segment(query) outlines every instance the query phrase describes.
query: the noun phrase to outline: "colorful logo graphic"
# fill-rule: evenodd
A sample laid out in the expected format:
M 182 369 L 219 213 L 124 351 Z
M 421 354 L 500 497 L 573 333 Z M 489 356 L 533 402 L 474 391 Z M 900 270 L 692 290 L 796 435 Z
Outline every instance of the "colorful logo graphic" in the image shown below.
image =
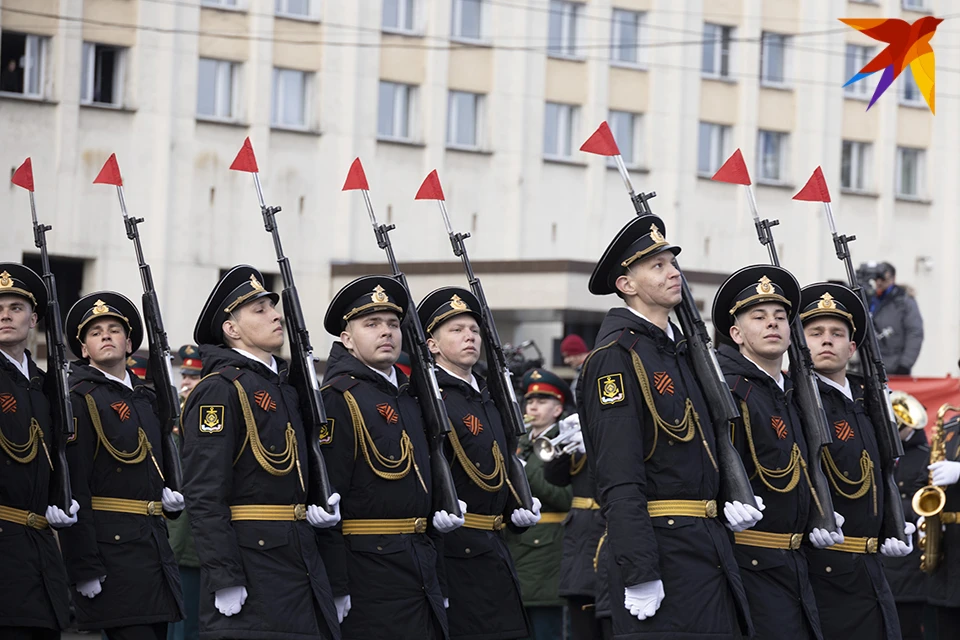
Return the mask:
M 844 88 L 879 71 L 884 72 L 868 105 L 867 110 L 872 106 L 909 64 L 916 83 L 931 111 L 935 114 L 935 55 L 930 43 L 937 27 L 944 19 L 926 16 L 911 24 L 899 19 L 839 19 L 845 23 L 872 38 L 888 45 L 856 74 L 845 83 Z

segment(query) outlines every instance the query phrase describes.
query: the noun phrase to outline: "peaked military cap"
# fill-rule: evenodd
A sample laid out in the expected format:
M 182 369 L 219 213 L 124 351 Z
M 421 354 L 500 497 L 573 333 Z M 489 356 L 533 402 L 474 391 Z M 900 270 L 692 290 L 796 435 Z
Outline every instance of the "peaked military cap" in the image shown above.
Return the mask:
M 82 357 L 81 344 L 87 328 L 93 322 L 102 318 L 111 317 L 117 318 L 124 326 L 131 341 L 131 354 L 140 347 L 143 337 L 143 328 L 141 316 L 135 304 L 125 296 L 116 292 L 100 291 L 83 296 L 73 305 L 67 313 L 64 330 L 71 349 L 78 357 Z
M 10 262 L 0 262 L 0 295 L 7 294 L 18 295 L 30 301 L 39 318 L 43 317 L 47 309 L 48 297 L 46 287 L 41 277 L 35 272 L 22 264 Z
M 264 297 L 270 298 L 276 305 L 279 301 L 279 295 L 264 288 L 262 284 L 263 276 L 257 269 L 248 265 L 236 265 L 222 277 L 208 297 L 194 329 L 194 338 L 198 344 L 211 344 L 218 345 L 223 343 L 222 325 L 229 317 L 232 312 L 249 303 Z
M 462 314 L 471 315 L 478 323 L 482 323 L 480 303 L 471 291 L 456 287 L 444 287 L 429 293 L 420 303 L 417 308 L 418 315 L 425 332 L 430 333 L 447 320 Z
M 345 285 L 335 296 L 328 308 L 324 321 L 324 326 L 328 333 L 338 337 L 351 319 L 378 312 L 387 311 L 394 312 L 402 320 L 409 301 L 406 290 L 395 278 L 385 275 L 371 275 L 361 277 Z
M 665 238 L 666 231 L 663 221 L 657 216 L 651 214 L 634 218 L 623 227 L 607 248 L 595 267 L 590 279 L 588 287 L 590 292 L 595 295 L 605 295 L 617 292 L 616 281 L 619 276 L 624 275 L 629 267 L 639 260 L 653 256 L 668 250 L 675 255 L 680 254 L 681 248 L 668 243 Z
M 851 339 L 858 347 L 864 338 L 868 320 L 868 314 L 859 296 L 846 286 L 833 283 L 824 282 L 808 285 L 801 290 L 800 319 L 804 325 L 817 317 L 828 316 L 835 317 L 846 323 L 851 328 Z
M 181 364 L 180 371 L 182 375 L 199 375 L 202 370 L 202 363 L 199 356 L 199 351 L 196 346 L 187 344 L 183 346 L 179 349 L 178 354 L 181 360 Z
M 529 370 L 523 375 L 522 384 L 525 399 L 532 397 L 541 396 L 551 397 L 565 404 L 571 400 L 572 395 L 569 385 L 558 376 L 549 370 L 541 368 L 534 368 Z
M 774 302 L 781 304 L 787 311 L 788 321 L 792 322 L 798 311 L 800 304 L 800 286 L 794 276 L 784 268 L 772 265 L 751 265 L 743 268 L 731 275 L 720 287 L 714 300 L 712 318 L 714 325 L 722 335 L 728 335 L 736 315 L 758 304 Z
M 146 379 L 148 364 L 148 358 L 137 354 L 135 354 L 128 357 L 126 365 L 128 369 L 140 378 L 144 380 Z

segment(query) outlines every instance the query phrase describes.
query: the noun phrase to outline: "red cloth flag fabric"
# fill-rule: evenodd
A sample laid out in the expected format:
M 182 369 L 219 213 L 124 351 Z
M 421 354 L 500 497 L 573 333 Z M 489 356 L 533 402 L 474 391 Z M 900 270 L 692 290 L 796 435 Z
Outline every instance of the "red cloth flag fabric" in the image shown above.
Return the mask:
M 34 182 L 32 170 L 32 162 L 30 157 L 27 157 L 20 167 L 15 172 L 11 179 L 12 183 L 31 192 L 34 192 Z
M 811 177 L 806 184 L 793 198 L 794 200 L 818 202 L 823 202 L 827 203 L 831 202 L 830 196 L 824 176 L 821 167 L 818 166 L 814 171 Z
M 729 183 L 745 185 L 751 185 L 751 181 L 747 167 L 740 149 L 738 148 L 719 169 L 712 178 L 711 180 Z
M 359 157 L 354 160 L 351 166 L 342 190 L 344 191 L 351 190 L 362 190 L 369 191 L 369 186 Z
M 416 200 L 424 199 L 425 200 L 445 200 L 444 196 L 438 176 L 437 170 L 433 170 L 425 179 L 418 191 L 415 197 Z
M 110 155 L 97 176 L 93 182 L 95 184 L 108 184 L 122 187 L 123 183 L 115 153 Z
M 620 151 L 607 122 L 603 121 L 598 128 L 583 144 L 579 149 L 583 152 L 606 156 L 613 156 L 620 155 Z
M 238 153 L 235 159 L 228 169 L 232 170 L 253 173 L 258 173 L 258 167 L 252 145 L 249 137 L 247 137 L 244 142 L 242 147 Z

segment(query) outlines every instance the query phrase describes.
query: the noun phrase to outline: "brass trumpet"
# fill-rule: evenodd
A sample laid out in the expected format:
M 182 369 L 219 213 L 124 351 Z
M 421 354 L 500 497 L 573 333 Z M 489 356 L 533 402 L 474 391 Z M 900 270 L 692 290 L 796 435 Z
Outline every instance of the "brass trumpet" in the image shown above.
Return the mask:
M 536 455 L 544 462 L 548 462 L 561 455 L 574 453 L 580 443 L 571 440 L 576 434 L 580 433 L 580 427 L 576 428 L 565 432 L 551 439 L 545 436 L 541 436 L 535 439 L 533 443 L 533 449 Z
M 929 574 L 936 570 L 941 559 L 942 533 L 940 515 L 946 503 L 946 493 L 942 487 L 934 485 L 931 472 L 929 484 L 916 492 L 912 499 L 912 506 L 915 512 L 925 519 L 920 528 L 926 534 L 919 544 L 921 551 L 921 570 Z M 943 431 L 944 415 L 948 412 L 960 412 L 960 406 L 944 404 L 938 409 L 936 422 L 931 435 L 929 464 L 943 461 L 946 457 Z
M 895 417 L 900 427 L 906 427 L 916 430 L 924 429 L 928 421 L 928 416 L 925 407 L 913 396 L 903 391 L 898 390 L 891 392 L 890 397 L 891 403 Z

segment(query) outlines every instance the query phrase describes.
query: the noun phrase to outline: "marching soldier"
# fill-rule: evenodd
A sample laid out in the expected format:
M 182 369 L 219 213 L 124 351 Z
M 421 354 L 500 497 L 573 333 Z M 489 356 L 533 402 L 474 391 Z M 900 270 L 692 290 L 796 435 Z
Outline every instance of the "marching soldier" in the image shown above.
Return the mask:
M 598 334 L 597 346 L 585 363 L 580 377 L 579 412 L 589 465 L 596 479 L 598 498 L 608 531 L 597 562 L 606 558 L 613 636 L 627 638 L 734 638 L 752 631 L 743 587 L 726 531 L 716 517 L 720 475 L 716 462 L 717 438 L 678 327 L 669 322 L 668 313 L 681 302 L 682 275 L 673 259 L 681 250 L 665 241 L 663 221 L 650 214 L 628 222 L 607 247 L 590 277 L 589 290 L 595 295 L 617 294 L 627 306 L 609 310 Z M 756 509 L 738 502 L 723 505 L 727 526 L 749 527 L 762 517 Z
M 73 364 L 69 383 L 77 434 L 67 449 L 73 492 L 80 505 L 79 523 L 60 534 L 68 574 L 80 597 L 73 597 L 80 630 L 104 629 L 109 640 L 166 638 L 168 623 L 182 619 L 181 587 L 163 516 L 176 519 L 183 508 L 183 495 L 164 486 L 161 425 L 157 416 L 153 391 L 127 368 L 127 357 L 140 346 L 143 336 L 143 323 L 135 304 L 119 293 L 103 291 L 84 296 L 70 308 L 63 328 L 71 348 L 81 359 Z
M 15 263 L 0 263 L 0 350 L 4 357 L 0 358 L 0 452 L 0 531 L 0 576 L 0 636 L 14 640 L 55 639 L 69 623 L 69 602 L 66 572 L 51 527 L 65 527 L 75 523 L 79 504 L 73 500 L 70 515 L 54 504 L 57 499 L 52 473 L 53 428 L 49 402 L 43 391 L 44 372 L 39 369 L 26 348 L 30 332 L 47 310 L 47 290 L 40 276 L 25 266 Z
M 321 533 L 321 540 L 330 561 L 332 586 L 339 610 L 351 613 L 343 622 L 343 638 L 448 638 L 447 615 L 439 578 L 439 553 L 427 532 L 432 502 L 429 449 L 419 405 L 410 393 L 408 379 L 396 366 L 401 347 L 401 322 L 409 303 L 405 289 L 391 276 L 370 275 L 356 279 L 337 292 L 326 313 L 324 325 L 328 333 L 340 339 L 331 348 L 324 380 L 323 397 L 328 416 L 327 431 L 320 436 L 331 481 L 343 495 L 343 520 L 340 526 Z M 431 517 L 435 533 L 446 533 L 463 524 L 463 520 L 440 510 Z
M 857 294 L 843 285 L 820 283 L 806 286 L 801 293 L 800 316 L 818 380 L 819 389 L 829 424 L 833 427 L 833 441 L 824 453 L 823 467 L 833 489 L 833 503 L 844 515 L 844 541 L 827 548 L 808 550 L 810 578 L 816 599 L 825 638 L 861 638 L 865 640 L 900 640 L 901 636 L 895 602 L 877 553 L 891 557 L 907 557 L 914 547 L 893 538 L 876 543 L 883 519 L 884 489 L 876 431 L 864 408 L 862 383 L 845 375 L 847 363 L 864 337 L 869 317 Z M 907 523 L 908 541 L 915 529 L 913 524 Z
M 520 580 L 522 597 L 530 622 L 532 639 L 541 640 L 560 638 L 563 632 L 563 600 L 559 593 L 560 567 L 563 554 L 563 523 L 571 506 L 572 494 L 570 487 L 560 487 L 547 482 L 544 475 L 544 461 L 534 453 L 534 442 L 539 438 L 554 438 L 559 435 L 560 419 L 571 396 L 569 386 L 555 374 L 545 369 L 533 368 L 525 372 L 522 381 L 525 403 L 525 413 L 530 417 L 529 432 L 519 440 L 518 455 L 525 464 L 524 469 L 533 494 L 542 501 L 542 515 L 536 526 L 518 534 L 511 533 L 508 540 Z
M 462 288 L 446 287 L 430 293 L 418 306 L 418 314 L 428 337 L 427 343 L 436 360 L 437 377 L 451 423 L 448 452 L 458 495 L 470 506 L 463 526 L 443 536 L 442 545 L 444 575 L 449 598 L 448 616 L 451 638 L 524 638 L 529 633 L 520 592 L 520 583 L 502 532 L 504 525 L 520 531 L 536 523 L 540 500 L 535 500 L 534 512 L 517 507 L 507 475 L 507 439 L 498 411 L 483 380 L 471 370 L 481 356 L 480 303 L 471 292 Z
M 180 372 L 181 376 L 181 384 L 180 391 L 181 401 L 185 402 L 190 393 L 202 377 L 203 366 L 202 361 L 199 356 L 199 351 L 197 347 L 188 344 L 181 347 L 178 352 L 181 360 Z
M 128 357 L 126 364 L 127 369 L 141 380 L 147 381 L 148 358 L 135 354 Z
M 200 564 L 200 627 L 203 638 L 339 638 L 338 619 L 327 575 L 315 535 L 316 528 L 330 527 L 339 520 L 338 493 L 329 498 L 333 514 L 306 502 L 309 483 L 306 437 L 295 390 L 288 379 L 288 363 L 274 356 L 283 346 L 284 332 L 276 305 L 280 296 L 263 288 L 260 271 L 240 264 L 226 273 L 209 295 L 193 332 L 202 356 L 204 377 L 189 395 L 181 416 L 185 488 L 191 527 Z

